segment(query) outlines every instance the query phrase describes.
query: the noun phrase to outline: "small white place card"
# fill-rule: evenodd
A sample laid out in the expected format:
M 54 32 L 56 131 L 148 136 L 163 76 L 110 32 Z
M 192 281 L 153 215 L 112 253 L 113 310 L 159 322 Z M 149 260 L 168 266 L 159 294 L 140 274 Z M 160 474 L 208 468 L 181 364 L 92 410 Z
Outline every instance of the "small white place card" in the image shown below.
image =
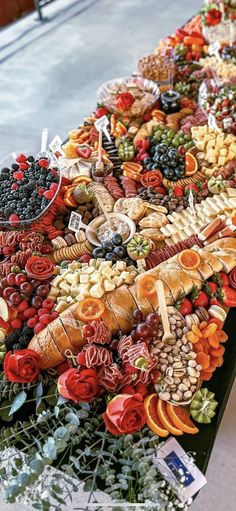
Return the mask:
M 188 455 L 180 445 L 175 438 L 172 437 L 157 448 L 156 455 L 153 459 L 153 462 L 165 479 L 172 487 L 177 496 L 182 502 L 186 502 L 194 496 L 207 482 L 205 477 L 195 464 L 193 459 Z

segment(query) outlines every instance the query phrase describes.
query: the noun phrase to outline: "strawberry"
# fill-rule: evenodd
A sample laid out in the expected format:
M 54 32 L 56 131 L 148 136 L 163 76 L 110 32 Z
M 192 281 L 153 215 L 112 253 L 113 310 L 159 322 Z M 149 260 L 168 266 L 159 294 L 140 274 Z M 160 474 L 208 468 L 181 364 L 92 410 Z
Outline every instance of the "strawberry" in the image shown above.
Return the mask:
M 206 293 L 209 298 L 212 298 L 210 297 L 215 296 L 216 291 L 217 293 L 218 288 L 217 284 L 214 282 L 209 281 L 211 282 L 206 282 L 203 288 L 205 293 Z
M 192 313 L 193 307 L 192 309 L 192 304 L 190 300 L 184 297 L 177 302 L 176 302 L 175 306 L 183 316 L 185 316 Z
M 38 334 L 40 331 L 44 329 L 44 325 L 40 324 L 42 323 L 37 323 L 35 327 L 34 328 L 34 334 Z
M 41 167 L 48 168 L 49 164 L 48 160 L 45 158 L 41 158 L 38 162 L 39 166 Z
M 183 193 L 183 188 L 180 188 L 182 187 L 176 185 L 175 187 L 174 185 L 173 192 L 176 197 L 182 197 L 184 192 Z
M 223 272 L 220 272 L 219 275 L 221 286 L 229 286 L 229 279 L 227 274 Z
M 206 307 L 209 303 L 209 300 L 207 294 L 203 291 L 199 291 L 194 285 L 194 288 L 191 294 L 191 298 L 193 306 L 196 308 L 200 306 Z
M 109 113 L 109 110 L 107 108 L 103 107 L 98 107 L 95 112 L 95 116 L 96 118 L 100 118 Z
M 23 154 L 21 154 L 17 156 L 16 161 L 19 163 L 23 163 L 27 161 L 27 157 Z
M 222 304 L 217 298 L 213 297 L 215 298 L 210 298 L 210 300 L 209 304 L 212 305 L 216 305 L 220 307 L 222 307 Z
M 24 173 L 21 171 L 15 171 L 13 174 L 13 178 L 17 180 L 21 180 L 20 181 L 24 178 Z
M 191 183 L 185 187 L 185 195 L 187 195 L 186 191 L 187 192 L 191 190 L 197 194 L 199 191 L 199 190 L 198 186 L 194 183 Z
M 223 304 L 227 306 L 228 307 L 236 307 L 236 290 L 233 289 L 228 286 L 223 286 L 222 289 L 222 294 Z
M 20 163 L 19 166 L 22 171 L 23 169 L 23 171 L 28 169 L 29 168 L 29 164 L 24 162 L 22 163 Z
M 46 190 L 43 194 L 43 195 L 46 199 L 51 200 L 54 196 L 55 193 L 54 190 Z

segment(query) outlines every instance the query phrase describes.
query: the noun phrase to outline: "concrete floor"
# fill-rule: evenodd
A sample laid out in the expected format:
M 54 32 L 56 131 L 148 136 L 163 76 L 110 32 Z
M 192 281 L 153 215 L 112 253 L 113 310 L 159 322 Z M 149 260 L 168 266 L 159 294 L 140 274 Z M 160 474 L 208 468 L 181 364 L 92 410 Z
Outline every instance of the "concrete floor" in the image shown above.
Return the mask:
M 201 7 L 201 0 L 165 0 L 164 6 L 162 0 L 76 0 L 59 0 L 44 11 L 49 17 L 49 21 L 42 25 L 37 22 L 35 13 L 0 32 L 0 160 L 11 151 L 28 150 L 33 153 L 38 152 L 41 128 L 48 127 L 51 139 L 57 133 L 64 139 L 68 130 L 77 126 L 84 116 L 90 113 L 96 104 L 96 89 L 104 81 L 110 78 L 129 75 L 135 68 L 139 57 L 149 53 L 163 36 L 171 33 Z M 236 386 L 234 386 L 215 445 L 207 474 L 208 483 L 192 506 L 190 511 L 235 511 L 235 487 L 236 459 L 235 455 L 236 443 L 234 416 L 233 411 L 236 405 Z M 0 511 L 30 511 L 26 506 L 1 504 Z

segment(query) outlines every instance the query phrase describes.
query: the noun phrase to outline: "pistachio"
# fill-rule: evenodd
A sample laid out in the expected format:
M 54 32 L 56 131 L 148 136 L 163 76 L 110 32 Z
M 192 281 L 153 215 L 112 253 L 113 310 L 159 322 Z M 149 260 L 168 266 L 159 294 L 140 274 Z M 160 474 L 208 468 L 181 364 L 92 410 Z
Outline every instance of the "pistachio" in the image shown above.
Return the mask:
M 168 362 L 171 364 L 173 364 L 174 360 L 172 355 L 168 355 Z
M 181 381 L 178 377 L 174 377 L 174 382 L 177 386 Z
M 166 371 L 166 375 L 170 377 L 172 377 L 173 373 L 173 368 L 172 367 L 168 367 Z
M 195 360 L 189 360 L 188 362 L 188 366 L 191 367 L 195 367 L 197 363 L 196 362 Z
M 172 393 L 172 396 L 171 396 L 174 401 L 180 401 L 180 397 L 179 394 L 175 393 Z
M 160 392 L 159 395 L 160 399 L 167 401 L 171 400 L 170 399 L 170 393 L 166 391 L 164 392 Z
M 197 375 L 197 370 L 196 372 L 195 368 L 189 367 L 187 367 L 187 371 L 190 376 L 196 377 Z
M 174 379 L 173 378 L 169 376 L 165 376 L 165 381 L 168 385 L 172 385 L 174 383 Z
M 162 364 L 160 368 L 162 373 L 166 373 L 165 372 L 167 368 L 167 366 L 168 365 L 164 364 L 163 365 Z
M 188 380 L 188 378 L 183 378 L 183 383 L 184 385 L 185 383 L 186 387 L 190 387 L 190 376 Z
M 174 376 L 178 378 L 183 377 L 185 373 L 185 370 L 174 370 Z
M 189 382 L 193 384 L 197 383 L 197 378 L 192 376 L 189 376 Z
M 179 390 L 183 392 L 184 392 L 188 391 L 188 387 L 183 383 L 179 384 Z
M 183 366 L 182 362 L 178 361 L 174 362 L 172 367 L 175 369 L 181 369 Z
M 183 396 L 185 400 L 190 399 L 192 396 L 192 392 L 189 390 L 183 393 L 185 394 Z

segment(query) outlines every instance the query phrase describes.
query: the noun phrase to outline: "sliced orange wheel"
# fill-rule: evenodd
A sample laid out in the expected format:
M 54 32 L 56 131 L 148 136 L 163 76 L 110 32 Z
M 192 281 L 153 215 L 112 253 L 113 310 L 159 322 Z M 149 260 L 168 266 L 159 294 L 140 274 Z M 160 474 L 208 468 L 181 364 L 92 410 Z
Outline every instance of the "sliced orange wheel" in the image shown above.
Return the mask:
M 103 302 L 98 298 L 94 298 L 90 297 L 86 298 L 79 303 L 77 310 L 77 312 L 79 319 L 85 322 L 96 320 L 100 319 L 103 314 L 104 314 L 105 310 L 105 306 Z
M 185 175 L 187 176 L 191 176 L 197 172 L 198 168 L 198 162 L 197 160 L 192 153 L 188 152 L 185 155 Z
M 160 420 L 163 425 L 170 433 L 174 435 L 179 436 L 183 434 L 183 431 L 175 426 L 175 425 L 169 417 L 167 411 L 167 404 L 164 400 L 158 399 L 157 408 L 157 413 Z
M 153 275 L 149 275 L 147 274 L 138 279 L 137 284 L 137 297 L 140 298 L 148 297 L 154 295 L 156 292 L 156 277 Z
M 154 393 L 149 395 L 145 398 L 144 403 L 145 408 L 147 417 L 147 424 L 152 431 L 161 437 L 167 437 L 169 433 L 163 426 L 157 414 L 157 403 L 159 398 L 158 397 L 156 393 Z
M 175 406 L 167 402 L 166 409 L 169 418 L 177 428 L 178 428 L 185 433 L 192 434 L 196 434 L 200 431 L 199 430 L 194 424 L 189 417 L 189 416 L 185 407 L 179 406 Z
M 187 270 L 194 270 L 198 268 L 200 266 L 201 262 L 201 258 L 199 254 L 194 250 L 190 249 L 186 249 L 181 252 L 178 256 L 178 261 L 182 268 L 186 269 Z

